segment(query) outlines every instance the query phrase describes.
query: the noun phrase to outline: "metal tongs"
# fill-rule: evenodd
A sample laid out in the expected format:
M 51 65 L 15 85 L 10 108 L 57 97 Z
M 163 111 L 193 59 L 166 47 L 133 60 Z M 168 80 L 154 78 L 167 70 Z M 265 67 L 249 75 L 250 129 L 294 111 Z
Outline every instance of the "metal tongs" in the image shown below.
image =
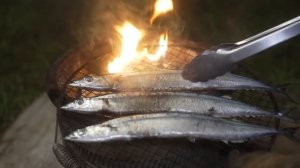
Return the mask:
M 232 69 L 239 62 L 260 52 L 278 44 L 296 36 L 300 34 L 300 16 L 279 25 L 268 30 L 246 39 L 236 43 L 228 43 L 222 44 L 216 47 L 206 50 L 200 55 L 196 57 L 188 64 L 186 66 L 182 74 L 185 79 L 193 81 L 206 81 L 217 77 L 224 74 Z

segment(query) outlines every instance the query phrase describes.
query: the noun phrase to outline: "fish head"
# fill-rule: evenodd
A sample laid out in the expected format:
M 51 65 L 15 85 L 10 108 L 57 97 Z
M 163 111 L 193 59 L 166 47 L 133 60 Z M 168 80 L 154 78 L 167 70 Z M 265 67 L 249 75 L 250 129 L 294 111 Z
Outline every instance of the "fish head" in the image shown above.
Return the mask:
M 61 107 L 61 109 L 68 111 L 85 112 L 95 112 L 103 109 L 102 104 L 103 106 L 103 101 L 99 100 L 98 102 L 97 99 L 89 98 L 82 98 L 84 99 L 79 99 L 72 102 L 66 105 Z
M 88 75 L 90 76 L 87 76 L 81 79 L 74 81 L 68 85 L 75 87 L 82 88 L 87 88 L 92 87 L 107 88 L 108 86 L 108 84 L 104 77 L 96 77 L 92 75 Z
M 85 128 L 76 130 L 64 138 L 66 140 L 80 142 L 95 142 L 104 141 L 111 135 L 112 135 L 115 130 L 107 126 L 99 124 L 91 126 L 89 126 Z

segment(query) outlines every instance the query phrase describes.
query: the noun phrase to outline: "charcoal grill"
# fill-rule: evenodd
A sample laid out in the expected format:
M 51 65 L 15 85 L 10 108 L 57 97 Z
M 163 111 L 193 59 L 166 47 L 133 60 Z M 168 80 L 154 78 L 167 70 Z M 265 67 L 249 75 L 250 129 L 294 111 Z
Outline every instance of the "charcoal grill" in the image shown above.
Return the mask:
M 221 142 L 217 142 L 198 140 L 194 142 L 184 139 L 149 139 L 135 140 L 123 142 L 109 142 L 94 144 L 86 144 L 63 141 L 61 140 L 62 145 L 55 145 L 55 153 L 62 165 L 66 167 L 104 167 L 110 168 L 145 167 L 158 168 L 191 167 L 226 167 L 227 153 L 235 147 L 241 151 L 247 151 L 260 148 L 269 149 L 272 145 L 274 137 L 269 138 L 265 138 L 255 141 L 251 141 L 241 144 L 233 144 L 227 145 Z M 81 128 L 111 119 L 120 116 L 94 114 L 86 115 L 64 111 L 59 108 L 63 105 L 81 97 L 93 97 L 109 93 L 106 92 L 97 92 L 74 88 L 66 85 L 72 81 L 77 80 L 90 74 L 99 75 L 107 74 L 107 64 L 112 60 L 113 54 L 108 41 L 92 40 L 70 50 L 67 54 L 56 62 L 48 74 L 48 95 L 57 108 L 57 121 L 58 127 L 55 139 L 56 144 L 59 142 L 59 136 L 64 137 L 74 130 Z M 131 64 L 127 71 L 138 71 L 164 69 L 181 69 L 198 53 L 204 50 L 204 45 L 186 41 L 176 42 L 174 39 L 173 45 L 170 45 L 166 57 L 160 61 L 155 63 L 151 63 L 145 60 L 140 60 L 135 63 Z M 275 98 L 272 93 L 264 91 L 233 91 L 222 93 L 230 96 L 234 99 L 254 105 L 270 111 L 279 111 L 279 106 Z M 236 118 L 248 122 L 278 128 L 280 120 L 272 118 Z M 242 67 L 235 69 L 236 73 L 255 78 L 249 71 Z

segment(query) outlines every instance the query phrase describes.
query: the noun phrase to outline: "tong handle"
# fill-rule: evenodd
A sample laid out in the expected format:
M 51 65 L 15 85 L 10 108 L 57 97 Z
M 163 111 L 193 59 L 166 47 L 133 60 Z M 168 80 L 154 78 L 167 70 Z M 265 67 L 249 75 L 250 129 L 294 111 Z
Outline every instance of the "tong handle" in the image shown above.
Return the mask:
M 300 16 L 295 18 L 277 26 L 261 33 L 236 43 L 222 44 L 216 47 L 207 50 L 193 59 L 191 62 L 186 65 L 182 74 L 183 78 L 196 82 L 201 81 L 203 82 L 217 77 L 224 74 L 229 71 L 239 62 L 262 51 L 267 49 L 277 44 L 287 40 L 300 34 Z
M 238 62 L 249 57 L 269 48 L 296 36 L 300 34 L 300 16 L 297 17 L 279 25 L 268 30 L 251 37 L 241 41 L 234 44 L 235 47 L 231 47 L 228 51 L 228 48 L 221 48 L 217 50 L 217 53 L 221 55 L 228 55 L 230 60 L 233 62 Z

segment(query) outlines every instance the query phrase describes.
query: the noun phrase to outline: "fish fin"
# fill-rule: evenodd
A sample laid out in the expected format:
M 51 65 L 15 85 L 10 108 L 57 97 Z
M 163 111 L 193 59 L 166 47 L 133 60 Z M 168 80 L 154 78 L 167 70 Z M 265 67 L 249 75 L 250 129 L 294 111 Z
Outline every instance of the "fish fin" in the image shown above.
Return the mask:
M 216 112 L 217 111 L 213 108 L 215 107 L 210 107 L 212 108 L 208 109 L 208 115 L 210 116 L 214 116 Z
M 298 143 L 300 143 L 300 139 L 296 138 L 294 135 L 294 134 L 300 127 L 292 127 L 290 128 L 285 128 L 281 131 L 283 135 L 284 135 L 290 139 Z

